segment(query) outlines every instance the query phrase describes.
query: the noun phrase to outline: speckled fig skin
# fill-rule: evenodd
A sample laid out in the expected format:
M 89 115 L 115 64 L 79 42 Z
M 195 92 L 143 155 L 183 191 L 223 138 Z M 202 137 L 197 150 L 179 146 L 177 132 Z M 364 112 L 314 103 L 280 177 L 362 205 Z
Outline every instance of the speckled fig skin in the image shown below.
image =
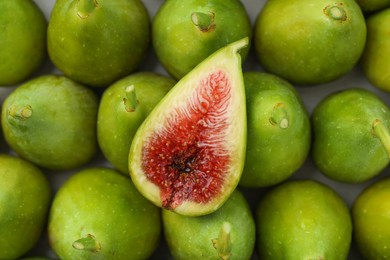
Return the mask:
M 376 87 L 386 92 L 390 92 L 390 65 L 388 61 L 390 58 L 390 40 L 388 36 L 389 35 L 390 21 L 390 7 L 371 15 L 367 19 L 367 39 L 364 51 L 361 58 L 361 62 L 364 74 L 370 82 Z
M 92 90 L 64 76 L 52 75 L 44 75 L 32 79 L 19 86 L 5 99 L 2 109 L 1 123 L 6 142 L 12 149 L 22 157 L 42 167 L 55 170 L 64 170 L 71 169 L 81 166 L 91 160 L 97 150 L 96 123 L 98 104 L 98 98 Z
M 339 1 L 321 0 L 316 1 L 308 0 L 275 0 L 266 2 L 255 21 L 254 34 L 254 47 L 259 61 L 265 70 L 281 77 L 295 85 L 306 85 L 310 86 L 333 81 L 348 73 L 357 63 L 364 48 L 366 37 L 366 28 L 364 16 L 360 8 L 354 0 L 343 0 Z
M 101 87 L 106 87 L 115 81 L 129 74 L 139 67 L 149 48 L 150 42 L 150 20 L 149 15 L 142 1 L 136 0 L 58 0 L 54 5 L 48 25 L 48 52 L 53 64 L 67 76 L 88 86 Z
M 162 210 L 163 225 L 166 239 L 171 253 L 175 259 L 227 259 L 231 260 L 238 259 L 242 260 L 247 259 L 251 259 L 255 244 L 255 222 L 246 199 L 239 190 L 235 190 L 231 196 L 221 208 L 215 212 L 205 216 L 195 217 L 184 216 L 167 210 Z
M 161 230 L 161 211 L 148 201 L 136 190 L 129 177 L 109 168 L 87 168 L 72 175 L 60 188 L 54 198 L 50 211 L 48 223 L 48 234 L 51 247 L 60 259 L 125 259 L 148 259 L 156 248 L 160 240 Z
M 154 107 L 173 86 L 176 82 L 171 78 L 154 73 L 143 71 L 128 76 L 119 80 L 106 89 L 101 97 L 98 114 L 97 129 L 99 147 L 109 162 L 115 166 L 119 171 L 127 175 L 129 174 L 128 165 L 128 158 L 130 146 L 134 135 L 139 126 Z
M 333 180 L 351 183 L 363 182 L 368 180 L 381 173 L 384 168 L 389 164 L 389 147 L 390 111 L 387 105 L 375 94 L 371 91 L 357 88 L 352 88 L 333 93 L 323 99 L 314 109 L 312 115 L 313 140 L 312 145 L 312 157 L 315 164 L 322 173 Z
M 240 185 L 248 187 L 262 187 L 274 185 L 287 179 L 302 166 L 308 156 L 311 143 L 311 129 L 309 115 L 298 93 L 291 84 L 281 78 L 268 73 L 254 72 L 244 72 L 244 79 L 246 92 L 247 112 L 247 120 L 248 128 L 246 157 L 244 169 L 240 181 Z
M 300 259 L 327 259 L 342 260 L 347 259 L 352 239 L 352 222 L 350 213 L 346 203 L 333 189 L 326 185 L 314 180 L 295 180 L 282 183 L 268 191 L 260 200 L 257 206 L 255 216 L 257 232 L 256 248 L 260 259 L 266 260 L 277 259 L 293 260 Z
M 390 218 L 388 213 L 390 209 L 390 178 L 388 177 L 374 182 L 365 188 L 355 199 L 352 209 L 352 215 L 354 226 L 354 238 L 356 242 L 357 248 L 361 254 L 366 259 L 385 259 L 390 257 L 390 226 L 389 224 Z
M 38 70 L 43 64 L 47 56 L 46 47 L 46 35 L 47 23 L 43 13 L 35 3 L 31 0 L 14 0 L 10 1 L 0 1 L 0 8 L 1 12 L 0 19 L 0 23 L 2 27 L 0 31 L 0 86 L 5 86 L 14 85 L 27 79 L 30 75 Z
M 245 37 L 251 38 L 252 34 L 252 26 L 248 15 L 242 3 L 238 0 L 188 0 L 184 1 L 168 0 L 163 3 L 153 19 L 152 24 L 152 36 L 153 46 L 157 56 L 164 67 L 174 78 L 180 79 L 204 59 L 221 47 Z M 240 51 L 244 61 L 246 59 L 250 46 Z
M 47 216 L 51 200 L 51 189 L 49 181 L 40 169 L 27 161 L 18 157 L 5 154 L 0 154 L 0 203 L 1 207 L 0 214 L 0 259 L 17 259 L 23 255 L 36 245 L 44 230 Z

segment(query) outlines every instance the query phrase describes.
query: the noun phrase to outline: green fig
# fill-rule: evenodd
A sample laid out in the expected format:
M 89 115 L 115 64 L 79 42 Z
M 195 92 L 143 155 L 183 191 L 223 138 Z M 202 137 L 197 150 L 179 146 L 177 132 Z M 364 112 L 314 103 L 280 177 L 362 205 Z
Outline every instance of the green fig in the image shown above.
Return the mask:
M 314 109 L 312 116 L 313 137 L 312 150 L 313 161 L 321 172 L 331 179 L 338 181 L 354 183 L 367 181 L 380 173 L 389 164 L 390 148 L 390 137 L 389 133 L 390 125 L 390 111 L 388 107 L 381 98 L 371 91 L 357 88 L 352 88 L 333 93 L 323 99 Z
M 105 87 L 136 70 L 149 50 L 150 36 L 150 20 L 149 15 L 142 1 L 136 0 L 57 0 L 52 10 L 48 26 L 48 53 L 55 66 L 67 76 L 88 86 Z
M 311 143 L 311 130 L 309 116 L 299 94 L 291 84 L 277 76 L 268 73 L 252 72 L 244 72 L 244 79 L 246 92 L 247 112 L 247 146 L 245 164 L 243 172 L 240 181 L 240 185 L 248 187 L 261 187 L 274 185 L 287 179 L 301 167 L 308 156 Z
M 1 123 L 6 141 L 11 148 L 22 157 L 41 167 L 56 170 L 64 170 L 71 169 L 81 166 L 90 161 L 97 151 L 96 124 L 98 105 L 98 99 L 93 91 L 64 76 L 50 75 L 44 75 L 32 79 L 17 87 L 4 101 L 2 110 Z
M 228 198 L 235 189 L 240 179 L 245 159 L 246 139 L 246 114 L 245 89 L 242 74 L 241 56 L 238 51 L 248 45 L 248 38 L 244 38 L 220 49 L 203 61 L 176 84 L 155 107 L 138 129 L 131 144 L 129 155 L 129 165 L 130 175 L 135 185 L 144 196 L 156 205 L 180 214 L 196 216 L 208 214 L 218 209 Z
M 35 246 L 44 230 L 51 199 L 51 189 L 49 181 L 41 170 L 27 161 L 21 158 L 5 154 L 0 154 L 0 229 L 0 259 L 16 259 L 26 253 Z
M 373 86 L 385 92 L 390 92 L 390 64 L 387 62 L 390 58 L 390 40 L 388 36 L 389 35 L 390 19 L 390 8 L 387 8 L 377 13 L 373 14 L 367 18 L 367 38 L 365 48 L 361 58 L 361 62 L 364 74 Z
M 147 72 L 143 71 L 128 76 L 119 80 L 107 88 L 103 93 L 101 98 L 98 112 L 97 133 L 99 146 L 107 159 L 114 166 L 121 172 L 128 175 L 129 174 L 128 165 L 128 157 L 130 145 L 135 133 L 139 126 L 154 107 L 173 86 L 176 82 L 172 79 L 152 72 Z
M 365 19 L 359 5 L 353 0 L 341 0 L 334 2 L 326 0 L 275 0 L 266 2 L 255 21 L 254 34 L 254 45 L 258 60 L 267 71 L 281 77 L 294 84 L 303 85 L 315 85 L 332 81 L 337 79 L 351 71 L 358 61 L 363 51 L 366 38 L 366 28 Z
M 366 13 L 372 14 L 373 12 L 377 12 L 382 10 L 388 7 L 390 7 L 390 1 L 386 0 L 356 0 L 356 1 L 359 5 L 365 14 Z
M 390 178 L 387 178 L 376 181 L 365 188 L 356 198 L 353 205 L 352 212 L 354 232 L 354 236 L 358 250 L 365 259 L 385 259 L 390 257 L 390 218 L 389 214 L 390 210 Z
M 205 216 L 194 217 L 181 215 L 168 210 L 162 210 L 162 216 L 165 238 L 171 253 L 175 259 L 222 259 L 226 260 L 241 259 L 251 259 L 254 250 L 255 240 L 255 223 L 247 201 L 239 190 L 235 190 L 223 206 L 216 211 Z
M 323 259 L 342 260 L 347 259 L 352 239 L 352 223 L 350 213 L 346 204 L 340 196 L 330 187 L 317 181 L 311 180 L 291 180 L 278 185 L 269 190 L 260 200 L 256 210 L 257 244 L 257 249 L 260 259 L 266 260 L 271 259 L 279 260 L 280 259 L 288 260 L 305 259 Z
M 0 66 L 0 86 L 14 85 L 25 80 L 42 66 L 47 56 L 46 49 L 46 37 L 47 23 L 43 13 L 33 0 L 11 0 L 13 1 L 2 0 L 0 4 L 1 15 L 0 16 Z
M 155 250 L 160 240 L 161 228 L 161 219 L 160 210 L 148 201 L 136 190 L 129 177 L 109 168 L 88 168 L 77 172 L 68 179 L 60 188 L 54 198 L 50 211 L 48 223 L 48 234 L 51 247 L 60 259 L 147 259 Z
M 239 0 L 188 0 L 184 1 L 168 0 L 161 5 L 153 19 L 152 26 L 152 41 L 154 49 L 159 60 L 164 67 L 174 78 L 179 79 L 189 72 L 198 64 L 214 52 L 228 44 L 245 37 L 251 38 L 252 32 L 251 22 L 244 6 Z M 249 51 L 249 45 L 240 52 L 245 61 Z

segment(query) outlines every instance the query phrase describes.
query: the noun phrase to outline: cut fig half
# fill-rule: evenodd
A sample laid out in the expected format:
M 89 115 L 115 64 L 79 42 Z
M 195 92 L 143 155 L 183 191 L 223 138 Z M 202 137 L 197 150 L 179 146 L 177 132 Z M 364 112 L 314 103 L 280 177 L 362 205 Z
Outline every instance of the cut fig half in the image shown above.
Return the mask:
M 241 176 L 245 157 L 246 141 L 246 114 L 245 91 L 242 73 L 242 66 L 239 51 L 248 45 L 248 38 L 244 38 L 220 49 L 199 64 L 176 84 L 156 106 L 138 129 L 132 142 L 129 154 L 129 169 L 131 178 L 141 194 L 156 205 L 183 215 L 196 216 L 204 215 L 215 211 L 227 200 L 236 187 Z

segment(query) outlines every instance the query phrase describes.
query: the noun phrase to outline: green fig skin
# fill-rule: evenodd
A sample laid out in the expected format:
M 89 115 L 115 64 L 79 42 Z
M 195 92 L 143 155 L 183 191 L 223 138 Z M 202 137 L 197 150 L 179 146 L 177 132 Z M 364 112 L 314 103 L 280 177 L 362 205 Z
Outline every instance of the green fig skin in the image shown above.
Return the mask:
M 106 168 L 87 168 L 74 174 L 61 186 L 53 200 L 48 222 L 48 234 L 51 247 L 60 259 L 146 259 L 153 253 L 159 242 L 161 231 L 161 211 L 139 194 L 129 178 L 112 169 Z
M 358 250 L 365 259 L 385 259 L 390 257 L 390 218 L 388 213 L 390 209 L 390 178 L 384 178 L 369 185 L 357 196 L 353 205 L 352 212 L 354 227 L 354 236 Z
M 216 211 L 208 215 L 197 217 L 191 217 L 185 216 L 166 210 L 162 211 L 163 226 L 167 243 L 174 259 L 227 259 L 231 260 L 238 259 L 251 259 L 255 243 L 255 222 L 246 199 L 239 190 L 235 190 L 223 206 Z M 218 248 L 226 248 L 226 250 L 218 250 Z M 225 237 L 224 231 L 228 231 Z
M 287 179 L 296 171 L 300 168 L 308 156 L 311 143 L 311 129 L 309 115 L 298 93 L 291 84 L 281 78 L 268 73 L 252 72 L 244 72 L 244 78 L 246 91 L 247 113 L 247 121 L 248 127 L 246 156 L 244 169 L 240 181 L 240 185 L 248 187 L 262 187 L 274 185 Z
M 58 170 L 68 170 L 81 166 L 90 161 L 97 151 L 96 123 L 98 104 L 98 98 L 92 90 L 64 76 L 50 75 L 44 75 L 32 79 L 15 89 L 5 100 L 3 104 L 1 122 L 5 139 L 7 143 L 17 154 L 39 166 L 49 169 Z
M 254 29 L 254 45 L 258 60 L 265 70 L 281 77 L 295 85 L 317 85 L 335 80 L 346 74 L 356 65 L 364 48 L 366 36 L 366 28 L 364 16 L 360 8 L 354 0 L 343 0 L 336 3 L 326 0 L 315 1 L 307 0 L 276 0 L 267 1 L 256 19 Z
M 347 259 L 352 238 L 352 223 L 350 213 L 346 204 L 338 194 L 331 188 L 319 182 L 312 180 L 297 180 L 284 182 L 268 191 L 261 199 L 258 204 L 256 209 L 257 245 L 257 250 L 260 259 L 266 260 L 271 259 L 283 259 L 287 260 L 304 259 L 327 259 L 342 260 Z
M 390 58 L 390 40 L 388 36 L 390 24 L 390 8 L 387 8 L 377 13 L 373 14 L 367 18 L 367 39 L 365 48 L 361 58 L 362 69 L 365 75 L 372 85 L 385 92 L 390 92 L 390 76 L 389 72 L 390 68 L 390 64 L 387 62 Z
M 390 7 L 390 2 L 387 0 L 356 0 L 356 1 L 359 5 L 363 11 L 364 13 L 371 14 L 374 12 L 377 12 L 383 10 L 388 7 Z
M 148 51 L 150 43 L 150 20 L 149 15 L 142 1 L 136 0 L 78 0 L 58 0 L 54 5 L 48 25 L 48 52 L 53 64 L 67 76 L 86 85 L 96 87 L 105 87 L 134 71 L 140 64 Z
M 0 154 L 0 206 L 0 259 L 16 259 L 23 255 L 36 245 L 45 227 L 47 215 L 51 200 L 51 189 L 49 181 L 40 169 L 27 161 L 18 157 L 5 154 Z
M 390 111 L 386 104 L 376 95 L 372 91 L 357 88 L 353 88 L 342 91 L 336 92 L 323 99 L 315 108 L 312 115 L 312 123 L 314 139 L 312 143 L 312 157 L 314 162 L 320 171 L 328 177 L 334 180 L 349 183 L 357 183 L 367 181 L 380 173 L 389 163 L 389 157 L 388 150 L 389 143 L 388 130 L 390 126 Z
M 172 79 L 152 72 L 138 72 L 119 80 L 107 88 L 102 95 L 99 106 L 97 126 L 98 142 L 101 149 L 107 160 L 117 168 L 121 172 L 127 175 L 129 174 L 128 165 L 128 156 L 131 143 L 136 131 L 140 125 L 154 107 L 173 86 L 176 82 Z M 130 93 L 125 90 L 131 85 L 135 88 Z M 136 100 L 131 100 L 133 95 Z
M 184 1 L 168 0 L 163 3 L 152 21 L 152 41 L 154 49 L 159 60 L 170 75 L 177 79 L 181 78 L 190 71 L 198 64 L 214 52 L 226 45 L 245 37 L 251 38 L 252 34 L 252 29 L 250 20 L 242 3 L 237 0 L 232 0 L 228 1 L 224 0 L 188 0 Z M 250 46 L 249 46 L 240 51 L 244 61 L 248 54 Z
M 3 27 L 0 32 L 0 86 L 8 86 L 17 84 L 25 80 L 42 66 L 47 56 L 46 47 L 46 37 L 47 23 L 43 13 L 35 3 L 31 0 L 14 0 L 12 1 L 0 1 L 0 11 L 1 9 L 0 23 Z

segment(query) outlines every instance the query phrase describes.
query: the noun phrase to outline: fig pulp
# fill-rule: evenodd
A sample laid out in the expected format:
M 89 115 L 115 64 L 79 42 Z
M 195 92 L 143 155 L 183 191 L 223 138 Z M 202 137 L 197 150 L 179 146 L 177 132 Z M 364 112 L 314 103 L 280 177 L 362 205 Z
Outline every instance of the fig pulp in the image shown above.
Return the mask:
M 142 194 L 156 205 L 183 215 L 201 215 L 213 212 L 221 206 L 236 188 L 241 175 L 245 157 L 246 141 L 246 111 L 245 92 L 242 73 L 240 50 L 248 45 L 248 38 L 244 38 L 220 49 L 203 61 L 176 84 L 156 106 L 138 129 L 133 139 L 129 154 L 129 169 L 132 180 Z

